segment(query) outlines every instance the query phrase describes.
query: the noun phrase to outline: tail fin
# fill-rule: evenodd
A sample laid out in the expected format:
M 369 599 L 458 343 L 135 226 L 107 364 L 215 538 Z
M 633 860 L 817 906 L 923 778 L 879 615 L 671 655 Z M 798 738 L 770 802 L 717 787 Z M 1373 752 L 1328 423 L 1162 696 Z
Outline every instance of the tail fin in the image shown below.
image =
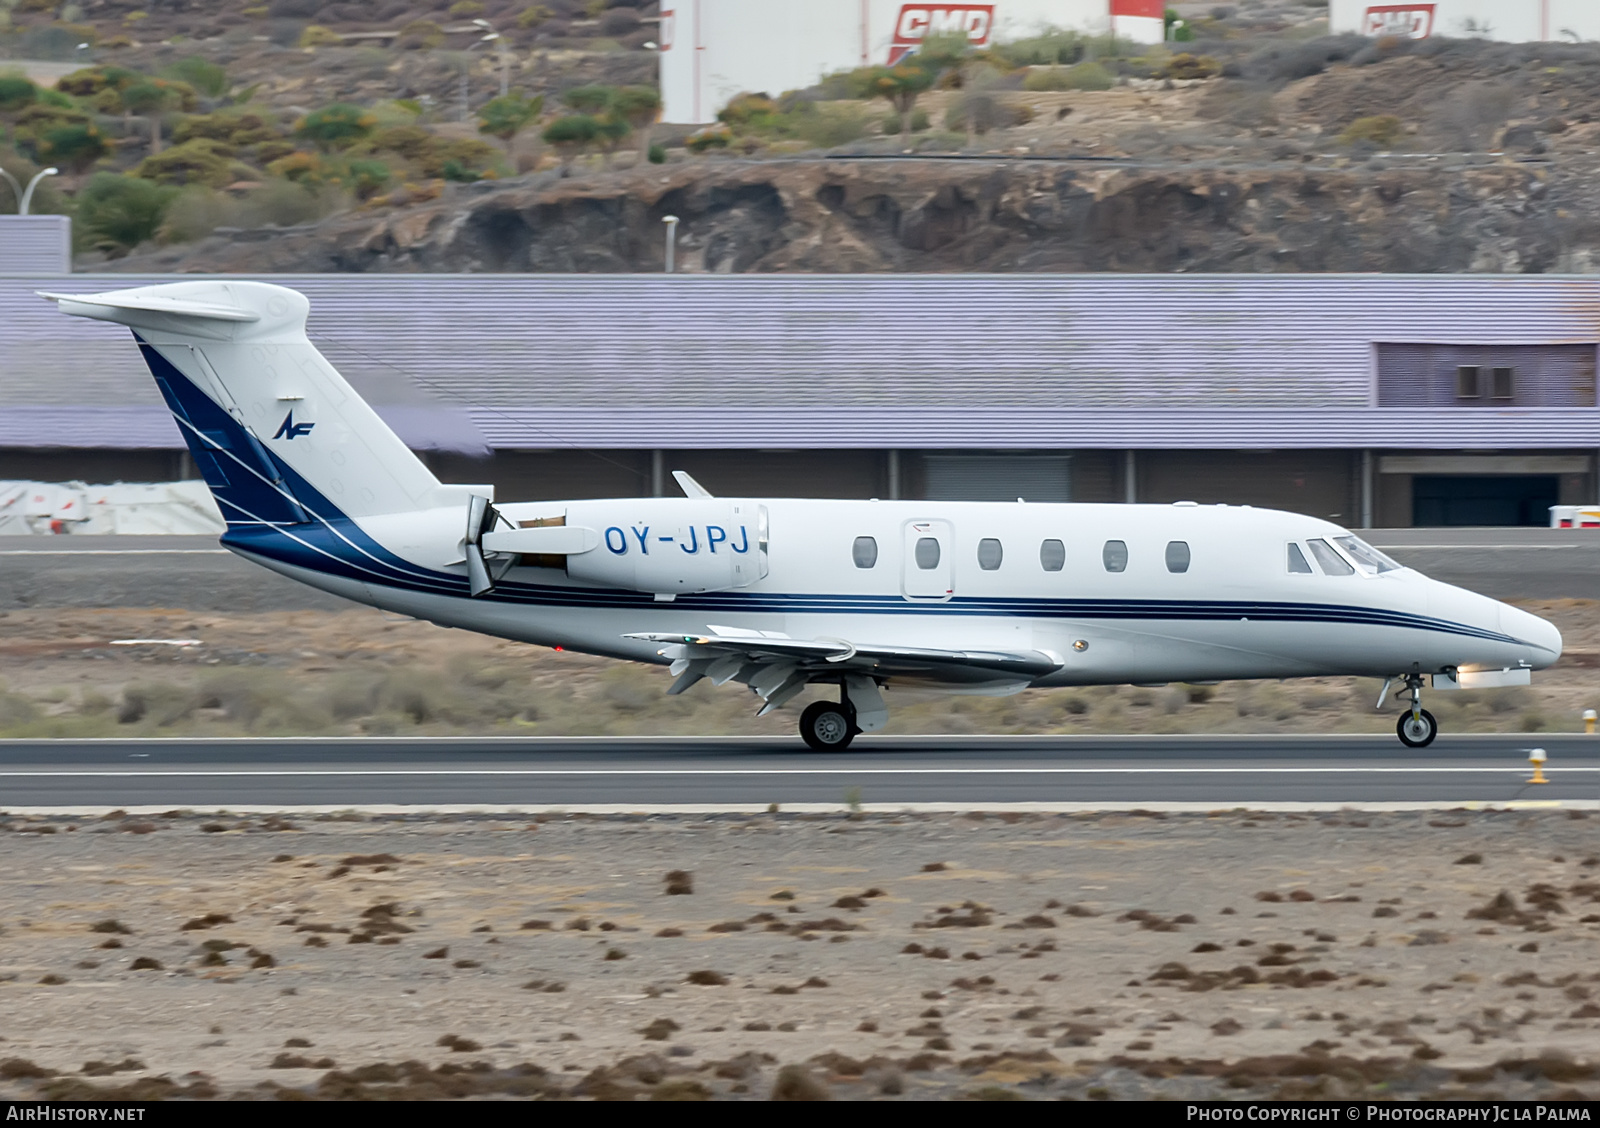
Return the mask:
M 256 282 L 194 281 L 83 295 L 43 293 L 65 313 L 129 325 L 196 462 L 231 527 L 289 524 L 403 512 L 460 501 L 459 491 L 442 485 L 312 345 L 305 334 L 308 300 L 295 290 Z

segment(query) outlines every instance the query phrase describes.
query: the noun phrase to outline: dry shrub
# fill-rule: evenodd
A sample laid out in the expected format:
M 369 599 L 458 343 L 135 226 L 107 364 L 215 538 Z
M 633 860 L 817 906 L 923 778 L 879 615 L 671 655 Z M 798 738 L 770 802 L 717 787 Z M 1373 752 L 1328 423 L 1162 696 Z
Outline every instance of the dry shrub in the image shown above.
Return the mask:
M 682 870 L 671 870 L 664 876 L 665 890 L 666 895 L 689 895 L 694 892 L 693 883 L 693 876 L 691 872 Z
M 728 976 L 713 970 L 697 970 L 689 973 L 686 977 L 686 981 L 692 984 L 708 986 L 719 985 L 726 985 L 729 981 Z
M 790 1064 L 779 1069 L 770 1098 L 775 1101 L 825 1101 L 833 1099 L 828 1088 L 802 1065 Z
M 165 683 L 137 683 L 125 687 L 116 715 L 119 724 L 131 724 L 144 722 L 153 727 L 167 727 L 189 718 L 201 703 L 194 690 Z

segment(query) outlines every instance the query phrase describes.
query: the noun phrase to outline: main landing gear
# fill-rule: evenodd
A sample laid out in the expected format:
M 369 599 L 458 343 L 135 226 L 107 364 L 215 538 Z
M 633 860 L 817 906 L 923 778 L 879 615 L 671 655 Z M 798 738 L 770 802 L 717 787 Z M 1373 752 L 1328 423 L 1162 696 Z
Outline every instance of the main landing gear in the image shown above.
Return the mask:
M 1425 747 L 1432 743 L 1438 734 L 1438 724 L 1433 715 L 1421 707 L 1422 675 L 1413 673 L 1405 676 L 1405 684 L 1409 699 L 1402 693 L 1400 700 L 1410 700 L 1410 708 L 1400 716 L 1395 729 L 1401 742 L 1408 747 L 1415 748 Z
M 856 723 L 856 711 L 842 692 L 840 702 L 818 701 L 807 706 L 802 713 L 799 722 L 799 731 L 807 745 L 818 752 L 842 751 L 847 748 L 860 730 Z

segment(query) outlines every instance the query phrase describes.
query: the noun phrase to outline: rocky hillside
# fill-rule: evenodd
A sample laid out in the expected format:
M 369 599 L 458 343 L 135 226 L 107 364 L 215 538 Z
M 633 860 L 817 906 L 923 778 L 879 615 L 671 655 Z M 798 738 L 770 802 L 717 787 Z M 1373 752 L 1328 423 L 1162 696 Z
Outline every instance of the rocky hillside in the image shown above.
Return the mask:
M 906 143 L 895 137 L 869 139 L 826 154 L 785 153 L 785 145 L 738 137 L 730 152 L 693 157 L 677 149 L 663 166 L 583 165 L 490 183 L 462 185 L 418 206 L 355 210 L 307 228 L 226 233 L 197 244 L 135 254 L 114 269 L 226 271 L 651 271 L 663 267 L 663 214 L 681 217 L 679 267 L 692 271 L 1231 271 L 1586 272 L 1600 259 L 1600 193 L 1594 177 L 1600 116 L 1600 47 L 1437 42 L 1407 51 L 1404 45 L 1318 40 L 1268 58 L 1242 58 L 1236 76 L 1177 81 L 1138 80 L 1103 91 L 998 91 L 1019 121 L 979 136 L 977 145 L 936 128 Z M 961 93 L 936 92 L 923 98 L 931 120 L 942 121 Z
M 302 271 L 631 272 L 663 269 L 663 214 L 680 216 L 679 268 L 691 272 L 802 271 L 1422 271 L 1583 272 L 1600 260 L 1593 181 L 1508 161 L 1444 168 L 1404 161 L 1338 168 L 1285 163 L 1233 168 L 1013 160 L 907 160 L 726 161 L 570 180 L 550 174 L 391 212 L 351 214 L 301 229 L 221 234 L 196 245 L 136 255 L 101 268 L 134 271 L 298 272 Z

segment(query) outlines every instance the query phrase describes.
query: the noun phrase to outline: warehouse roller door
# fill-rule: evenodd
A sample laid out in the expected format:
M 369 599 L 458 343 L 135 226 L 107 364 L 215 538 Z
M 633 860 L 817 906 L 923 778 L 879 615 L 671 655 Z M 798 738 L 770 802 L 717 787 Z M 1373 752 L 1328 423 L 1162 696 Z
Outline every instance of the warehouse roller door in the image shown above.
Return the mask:
M 970 501 L 1015 501 L 1019 499 L 1039 503 L 1055 503 L 1071 501 L 1071 456 L 1065 455 L 926 455 L 924 461 L 926 498 L 934 500 Z

